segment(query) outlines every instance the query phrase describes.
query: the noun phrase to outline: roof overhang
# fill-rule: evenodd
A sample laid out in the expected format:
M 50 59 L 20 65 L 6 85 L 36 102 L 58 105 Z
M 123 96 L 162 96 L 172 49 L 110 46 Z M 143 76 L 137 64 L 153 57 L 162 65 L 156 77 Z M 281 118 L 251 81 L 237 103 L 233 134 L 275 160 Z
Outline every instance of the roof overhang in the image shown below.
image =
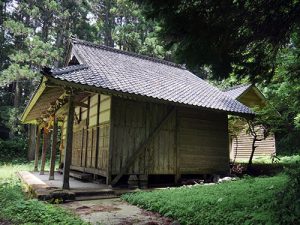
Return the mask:
M 46 83 L 47 79 L 46 77 L 42 77 L 42 79 L 39 85 L 33 94 L 22 115 L 20 119 L 22 123 L 28 123 L 35 124 L 38 122 L 35 120 L 30 120 L 28 121 L 26 120 L 29 113 L 35 105 L 37 102 L 39 98 L 43 93 L 46 87 Z
M 39 85 L 33 94 L 22 115 L 20 119 L 22 123 L 33 124 L 41 124 L 42 114 L 46 112 L 53 102 L 54 102 L 65 92 L 62 86 L 52 86 L 49 82 L 48 78 L 44 76 L 43 76 Z
M 219 109 L 210 108 L 193 105 L 189 105 L 187 104 L 169 101 L 165 100 L 137 94 L 133 93 L 128 93 L 116 90 L 113 90 L 101 87 L 97 87 L 95 86 L 78 83 L 70 81 L 62 80 L 51 76 L 47 76 L 48 80 L 48 82 L 52 84 L 52 85 L 64 87 L 70 87 L 74 89 L 74 90 L 85 91 L 95 93 L 99 93 L 108 95 L 112 95 L 129 99 L 141 101 L 146 101 L 155 103 L 168 104 L 176 106 L 191 108 L 195 108 L 208 111 L 212 111 L 220 113 L 226 113 L 226 114 L 239 116 L 251 119 L 255 116 L 254 111 L 251 115 L 251 113 L 243 113 L 231 111 L 227 111 Z

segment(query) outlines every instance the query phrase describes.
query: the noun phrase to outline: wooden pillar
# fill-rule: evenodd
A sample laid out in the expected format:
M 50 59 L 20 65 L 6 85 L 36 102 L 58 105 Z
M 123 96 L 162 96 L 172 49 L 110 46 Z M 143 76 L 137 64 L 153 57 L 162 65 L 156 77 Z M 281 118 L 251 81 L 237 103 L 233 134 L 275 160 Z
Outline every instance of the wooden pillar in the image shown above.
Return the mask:
M 35 154 L 34 167 L 34 171 L 37 172 L 38 170 L 39 155 L 40 145 L 40 140 L 41 130 L 39 126 L 37 126 L 36 139 Z
M 45 128 L 44 127 L 43 136 L 43 146 L 42 151 L 41 162 L 41 166 L 40 175 L 44 175 L 45 164 L 46 160 L 46 154 L 48 146 L 48 141 L 49 131 Z
M 68 99 L 69 99 L 68 104 L 68 116 L 67 120 L 66 137 L 65 151 L 64 158 L 63 177 L 63 189 L 70 189 L 69 180 L 70 169 L 72 157 L 72 151 L 73 131 L 74 115 L 75 111 L 73 95 L 70 95 Z
M 56 153 L 57 143 L 58 125 L 58 120 L 56 116 L 54 114 L 53 126 L 52 139 L 51 152 L 50 165 L 49 180 L 54 180 L 54 173 L 55 167 Z
M 175 180 L 175 184 L 178 184 L 181 177 L 180 170 L 180 156 L 179 141 L 178 134 L 179 136 L 178 125 L 178 108 L 176 108 L 175 119 L 175 127 L 174 136 L 175 134 L 174 140 L 175 144 L 176 164 L 176 169 Z

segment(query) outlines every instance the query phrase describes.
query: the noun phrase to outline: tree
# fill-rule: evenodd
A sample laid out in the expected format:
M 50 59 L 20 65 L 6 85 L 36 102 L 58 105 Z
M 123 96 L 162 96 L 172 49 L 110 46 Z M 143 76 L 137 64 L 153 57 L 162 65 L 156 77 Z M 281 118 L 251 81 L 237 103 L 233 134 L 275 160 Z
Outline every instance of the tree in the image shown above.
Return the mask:
M 146 20 L 139 5 L 130 0 L 102 0 L 102 1 L 95 3 L 93 13 L 95 15 L 96 21 L 95 27 L 98 29 L 98 40 L 95 42 L 112 47 L 115 47 L 127 51 L 139 53 L 151 56 L 154 56 L 162 58 L 170 58 L 171 54 L 171 51 L 166 51 L 158 40 L 158 32 L 160 28 L 159 24 L 151 20 Z
M 276 66 L 275 74 L 269 85 L 263 88 L 264 93 L 269 100 L 270 106 L 264 110 L 270 110 L 275 109 L 278 113 L 274 115 L 269 113 L 269 118 L 268 120 L 271 128 L 277 135 L 278 144 L 277 147 L 280 153 L 287 154 L 293 154 L 299 152 L 300 146 L 300 128 L 299 124 L 300 106 L 300 66 L 300 44 L 299 31 L 292 33 L 290 44 L 286 47 L 281 49 L 277 57 L 276 62 L 277 68 Z
M 143 1 L 146 16 L 150 18 L 154 18 L 160 21 L 162 26 L 161 36 L 166 43 L 170 46 L 177 45 L 176 52 L 177 58 L 180 63 L 185 63 L 192 69 L 206 65 L 210 66 L 215 78 L 227 78 L 232 71 L 237 75 L 250 77 L 252 81 L 261 80 L 270 80 L 275 71 L 275 60 L 278 52 L 281 46 L 288 44 L 292 31 L 299 25 L 300 13 L 300 1 L 286 0 L 268 0 L 264 1 L 240 0 L 233 1 L 229 0 L 214 1 L 192 0 L 191 1 L 179 0 L 175 1 L 171 0 L 164 1 L 148 0 Z

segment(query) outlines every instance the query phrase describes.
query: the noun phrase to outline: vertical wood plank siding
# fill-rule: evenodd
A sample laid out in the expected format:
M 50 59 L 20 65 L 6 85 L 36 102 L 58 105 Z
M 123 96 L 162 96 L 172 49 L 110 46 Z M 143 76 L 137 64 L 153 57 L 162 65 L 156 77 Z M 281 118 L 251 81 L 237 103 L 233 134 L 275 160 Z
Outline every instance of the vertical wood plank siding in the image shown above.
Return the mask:
M 107 154 L 109 146 L 110 113 L 110 107 L 111 97 L 106 95 L 101 95 L 95 94 L 90 97 L 90 99 L 86 98 L 82 102 L 89 105 L 89 108 L 77 107 L 75 109 L 76 117 L 81 119 L 78 124 L 75 119 L 74 125 L 73 140 L 72 159 L 72 163 L 71 168 L 76 170 L 90 172 L 101 175 L 106 176 L 105 172 L 107 167 Z M 62 131 L 62 143 L 64 143 L 66 135 L 66 126 L 67 116 L 64 120 L 64 125 Z
M 140 156 L 128 171 L 128 174 L 164 174 L 189 173 L 226 173 L 229 169 L 228 137 L 227 118 L 226 114 L 207 112 L 192 109 L 178 108 L 177 112 L 169 121 L 144 151 L 145 153 Z M 114 126 L 113 148 L 112 174 L 117 175 L 124 164 L 131 155 L 133 150 L 147 137 L 147 133 L 152 130 L 168 111 L 168 105 L 140 102 L 132 101 L 114 97 L 114 103 L 113 107 L 117 110 L 113 110 Z M 178 124 L 176 125 L 176 115 Z M 177 163 L 177 153 L 179 158 Z M 176 168 L 178 162 L 178 170 Z
M 89 116 L 86 108 L 82 108 L 76 107 L 77 118 L 81 118 L 78 124 L 74 124 L 73 154 L 72 169 L 106 176 L 109 166 L 110 166 L 112 175 L 117 175 L 135 149 L 140 145 L 166 114 L 171 107 L 164 104 L 158 104 L 147 102 L 140 102 L 113 96 L 113 102 L 110 96 L 94 94 L 90 97 Z M 178 107 L 177 110 L 145 149 L 144 153 L 140 155 L 130 168 L 127 174 L 170 174 L 174 175 L 187 174 L 226 173 L 229 168 L 228 131 L 227 124 L 227 115 L 213 112 L 208 112 L 200 110 Z M 114 124 L 110 147 L 110 117 L 112 117 Z M 109 150 L 111 146 L 112 160 L 111 165 L 108 164 Z M 65 139 L 65 125 L 62 134 L 62 139 Z M 89 127 L 87 127 L 87 121 L 89 118 Z M 83 102 L 88 103 L 86 98 Z

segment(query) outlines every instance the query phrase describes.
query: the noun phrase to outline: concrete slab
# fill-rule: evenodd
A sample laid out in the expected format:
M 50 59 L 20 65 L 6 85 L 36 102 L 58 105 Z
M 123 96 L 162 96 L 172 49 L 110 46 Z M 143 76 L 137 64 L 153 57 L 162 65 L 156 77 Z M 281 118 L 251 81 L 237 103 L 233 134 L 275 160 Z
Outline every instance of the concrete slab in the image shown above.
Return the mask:
M 60 205 L 60 206 L 68 209 L 74 212 L 80 216 L 84 220 L 92 224 L 115 225 L 159 225 L 180 224 L 178 223 L 174 223 L 171 219 L 164 217 L 157 213 L 155 213 L 141 209 L 136 206 L 131 205 L 125 202 L 118 198 L 118 199 L 91 200 L 89 201 L 80 201 L 72 202 Z
M 40 175 L 39 172 L 28 172 L 35 176 L 38 179 L 43 182 L 47 185 L 51 187 L 60 188 L 62 187 L 63 177 L 63 175 L 57 172 L 55 172 L 54 177 L 56 179 L 52 180 L 49 180 L 49 172 L 45 172 L 45 174 L 44 175 Z M 85 182 L 78 180 L 77 180 L 73 178 L 71 176 L 69 180 L 70 184 L 70 190 L 89 189 L 108 189 L 108 185 L 104 184 L 98 184 L 90 182 Z
M 37 172 L 19 171 L 17 174 L 27 188 L 27 192 L 33 197 L 37 198 L 40 200 L 47 200 L 54 201 L 55 199 L 68 200 L 75 200 L 98 199 L 115 198 L 121 194 L 130 192 L 135 191 L 130 189 L 114 189 L 105 184 L 100 184 L 89 182 L 84 182 L 70 177 L 70 190 L 62 190 L 62 183 L 63 177 L 60 173 L 56 172 L 55 175 L 55 180 L 49 180 L 49 173 L 47 172 L 43 175 L 41 175 Z

